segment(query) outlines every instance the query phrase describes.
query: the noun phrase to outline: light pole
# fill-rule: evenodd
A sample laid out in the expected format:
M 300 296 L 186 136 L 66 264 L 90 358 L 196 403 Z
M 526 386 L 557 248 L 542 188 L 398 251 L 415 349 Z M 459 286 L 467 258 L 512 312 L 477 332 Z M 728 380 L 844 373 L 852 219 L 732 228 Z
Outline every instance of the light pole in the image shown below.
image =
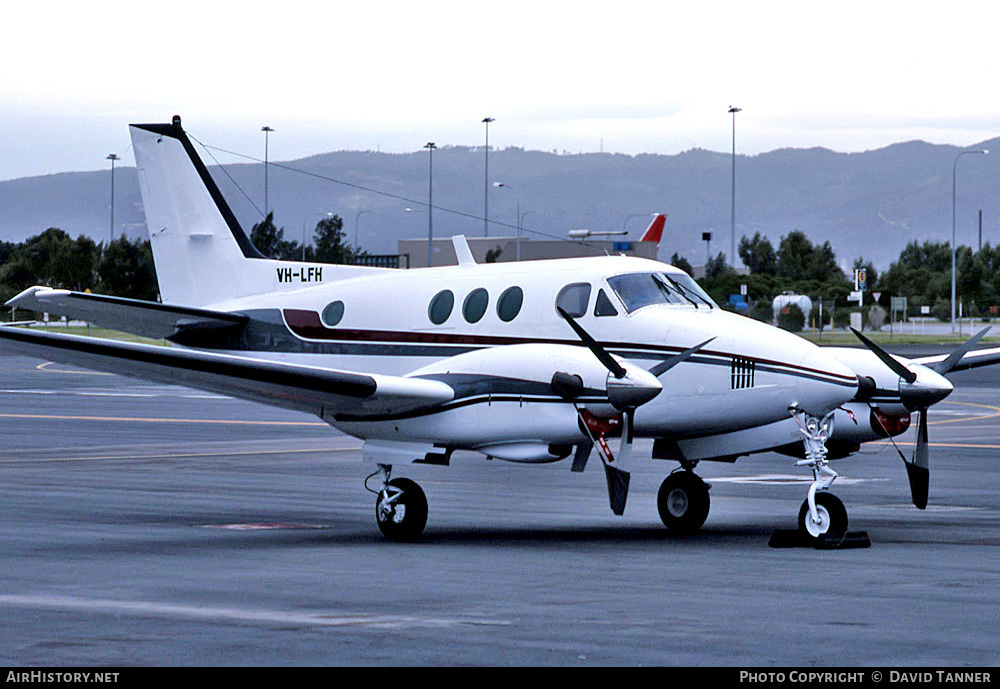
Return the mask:
M 114 178 L 115 162 L 120 159 L 116 154 L 112 153 L 107 156 L 106 159 L 111 161 L 111 195 L 110 218 L 110 241 L 113 241 L 114 227 Z
M 625 220 L 623 224 L 623 229 L 626 230 L 627 235 L 627 224 L 631 219 L 639 217 L 648 217 L 650 214 L 646 213 L 641 213 L 639 214 L 633 214 L 628 216 Z M 652 213 L 651 215 L 654 217 L 658 214 Z
M 536 211 L 529 211 L 524 212 L 520 217 L 519 228 L 520 228 L 523 229 L 524 225 L 524 220 L 529 214 L 536 213 Z M 520 247 L 518 243 L 517 250 L 517 254 L 516 258 L 519 262 L 520 258 Z M 519 233 L 521 230 L 519 229 Z
M 730 258 L 731 264 L 735 269 L 736 265 L 735 217 L 735 114 L 742 109 L 735 106 L 731 106 L 728 111 L 732 116 L 732 149 L 731 178 L 732 182 L 731 191 L 731 245 Z
M 960 152 L 955 158 L 953 166 L 953 198 L 952 221 L 951 260 L 951 319 L 952 333 L 956 333 L 956 278 L 957 274 L 956 265 L 956 217 L 957 195 L 957 167 L 959 159 L 964 155 L 971 154 L 988 154 L 988 150 L 972 150 Z
M 358 234 L 359 220 L 361 215 L 365 212 L 369 212 L 369 209 L 362 209 L 358 211 L 356 216 L 355 231 L 355 239 L 354 248 L 356 252 L 359 246 L 358 243 Z
M 486 116 L 482 121 L 485 125 L 486 134 L 485 147 L 484 199 L 484 237 L 488 237 L 488 201 L 489 179 L 488 155 L 489 153 L 489 124 L 496 119 Z
M 435 142 L 429 142 L 423 147 L 429 151 L 429 175 L 428 206 L 428 267 L 433 267 L 433 225 L 432 221 L 433 201 L 433 151 L 437 148 Z
M 521 218 L 519 198 L 514 189 L 501 182 L 496 182 L 493 186 L 497 188 L 507 188 L 515 196 L 516 206 L 517 229 L 516 242 L 516 261 L 520 260 L 521 223 Z
M 260 130 L 265 133 L 265 207 L 264 211 L 266 217 L 269 211 L 268 205 L 268 137 L 270 132 L 274 131 L 271 127 L 265 126 Z

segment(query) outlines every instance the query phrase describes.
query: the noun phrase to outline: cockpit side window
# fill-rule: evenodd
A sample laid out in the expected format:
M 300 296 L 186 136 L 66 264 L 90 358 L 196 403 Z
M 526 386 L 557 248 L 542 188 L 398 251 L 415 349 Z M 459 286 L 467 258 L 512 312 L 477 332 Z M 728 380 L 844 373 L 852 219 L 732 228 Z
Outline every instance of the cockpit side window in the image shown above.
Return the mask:
M 599 289 L 595 304 L 594 315 L 599 317 L 604 316 L 618 316 L 618 311 L 603 289 Z
M 592 287 L 589 283 L 572 283 L 562 288 L 558 294 L 556 300 L 556 306 L 560 307 L 574 318 L 584 316 L 587 312 Z

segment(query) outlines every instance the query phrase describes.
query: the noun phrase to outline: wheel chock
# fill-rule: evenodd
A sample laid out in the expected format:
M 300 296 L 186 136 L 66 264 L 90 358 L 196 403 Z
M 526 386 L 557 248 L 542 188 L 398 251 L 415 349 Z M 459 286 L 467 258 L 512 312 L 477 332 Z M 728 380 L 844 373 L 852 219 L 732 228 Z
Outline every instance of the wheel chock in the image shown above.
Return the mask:
M 848 532 L 841 537 L 834 537 L 825 535 L 815 539 L 805 536 L 798 530 L 778 530 L 773 533 L 768 544 L 771 548 L 788 548 L 811 547 L 817 549 L 835 549 L 866 548 L 871 547 L 871 541 L 868 533 L 864 531 Z

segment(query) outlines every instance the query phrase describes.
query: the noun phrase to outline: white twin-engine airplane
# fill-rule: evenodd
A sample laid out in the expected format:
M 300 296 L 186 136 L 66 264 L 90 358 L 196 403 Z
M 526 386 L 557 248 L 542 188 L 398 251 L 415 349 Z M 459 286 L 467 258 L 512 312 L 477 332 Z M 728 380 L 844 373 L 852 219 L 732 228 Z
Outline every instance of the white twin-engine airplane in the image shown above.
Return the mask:
M 634 437 L 654 438 L 652 458 L 680 463 L 663 481 L 657 501 L 660 518 L 673 533 L 686 534 L 699 530 L 709 514 L 709 486 L 692 471 L 701 460 L 730 462 L 750 453 L 777 451 L 796 456 L 815 476 L 798 516 L 801 532 L 816 541 L 844 537 L 848 523 L 845 507 L 828 489 L 837 476 L 827 461 L 852 454 L 864 442 L 894 436 L 908 429 L 911 411 L 920 414 L 918 439 L 912 460 L 905 459 L 917 507 L 925 507 L 928 488 L 927 408 L 953 391 L 942 373 L 1000 361 L 1000 348 L 971 352 L 983 332 L 948 355 L 912 361 L 894 357 L 862 338 L 868 349 L 821 348 L 780 329 L 722 310 L 687 274 L 667 264 L 623 256 L 476 265 L 463 237 L 454 238 L 458 266 L 403 270 L 269 260 L 253 248 L 175 116 L 171 124 L 132 125 L 131 134 L 162 304 L 34 286 L 11 300 L 9 305 L 82 319 L 98 325 L 171 341 L 175 347 L 150 346 L 0 327 L 0 349 L 94 369 L 201 389 L 316 415 L 335 428 L 363 440 L 363 458 L 375 466 L 365 483 L 376 495 L 377 524 L 388 539 L 414 540 L 425 527 L 428 514 L 425 494 L 413 480 L 391 477 L 392 466 L 404 463 L 448 465 L 454 450 L 473 450 L 495 459 L 540 464 L 571 458 L 572 471 L 582 471 L 594 449 L 605 467 L 611 508 L 620 515 L 626 506 Z

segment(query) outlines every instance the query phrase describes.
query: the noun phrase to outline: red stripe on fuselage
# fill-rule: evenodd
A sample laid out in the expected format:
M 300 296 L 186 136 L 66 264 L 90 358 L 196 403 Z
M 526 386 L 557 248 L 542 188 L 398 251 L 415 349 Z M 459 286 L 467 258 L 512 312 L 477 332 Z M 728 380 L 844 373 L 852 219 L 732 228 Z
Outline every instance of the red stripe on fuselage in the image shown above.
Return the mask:
M 447 344 L 477 346 L 489 346 L 523 344 L 554 344 L 580 346 L 581 341 L 573 339 L 519 338 L 511 337 L 457 334 L 452 332 L 427 332 L 362 330 L 329 328 L 322 323 L 318 312 L 299 309 L 283 309 L 284 318 L 291 332 L 301 338 L 312 340 L 368 342 L 387 342 L 433 344 Z M 807 373 L 818 374 L 856 384 L 855 378 L 785 362 L 704 349 L 699 354 L 724 357 L 741 356 L 762 365 L 779 366 Z M 665 356 L 682 352 L 685 348 L 662 345 L 601 342 L 607 349 L 645 349 L 663 352 Z

